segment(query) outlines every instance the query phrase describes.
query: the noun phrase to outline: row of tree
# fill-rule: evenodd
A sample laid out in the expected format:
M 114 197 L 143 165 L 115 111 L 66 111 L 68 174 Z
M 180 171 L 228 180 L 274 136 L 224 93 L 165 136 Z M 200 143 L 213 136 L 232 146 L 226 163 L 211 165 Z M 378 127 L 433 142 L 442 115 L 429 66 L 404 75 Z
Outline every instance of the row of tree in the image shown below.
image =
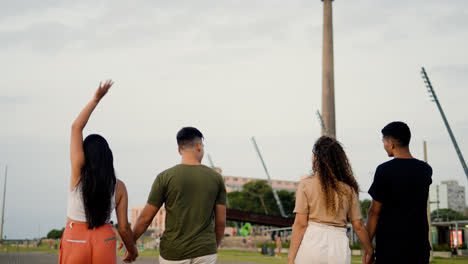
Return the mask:
M 241 191 L 235 191 L 228 193 L 227 197 L 228 197 L 229 208 L 232 209 L 270 215 L 281 215 L 278 206 L 274 197 L 272 187 L 264 180 L 259 180 L 253 181 L 244 184 Z M 295 193 L 284 190 L 281 190 L 277 192 L 285 211 L 289 217 L 294 217 L 293 211 L 295 203 Z
M 277 216 L 281 215 L 278 206 L 274 197 L 272 187 L 264 180 L 257 180 L 244 184 L 242 190 L 228 193 L 227 196 L 230 209 L 238 210 Z M 466 220 L 468 219 L 468 217 L 463 214 L 450 209 L 439 209 L 441 210 L 431 212 L 431 217 L 432 221 L 443 221 Z M 295 192 L 281 190 L 277 192 L 286 213 L 289 217 L 293 218 L 294 216 L 293 212 L 295 204 Z M 370 200 L 366 199 L 360 201 L 361 212 L 363 217 L 366 218 L 371 204 Z M 59 230 L 53 229 L 47 234 L 47 238 L 58 239 L 62 236 L 64 229 Z
M 265 214 L 270 215 L 280 215 L 280 211 L 274 198 L 272 189 L 266 180 L 257 180 L 245 184 L 241 191 L 236 191 L 228 193 L 229 208 L 238 210 Z M 432 221 L 445 221 L 468 220 L 468 217 L 462 213 L 449 209 L 441 209 L 431 212 L 431 217 Z M 289 217 L 294 217 L 293 211 L 295 204 L 295 192 L 290 192 L 285 190 L 281 190 L 277 192 L 285 211 Z M 360 207 L 363 218 L 367 218 L 369 208 L 372 200 L 366 199 L 360 201 Z

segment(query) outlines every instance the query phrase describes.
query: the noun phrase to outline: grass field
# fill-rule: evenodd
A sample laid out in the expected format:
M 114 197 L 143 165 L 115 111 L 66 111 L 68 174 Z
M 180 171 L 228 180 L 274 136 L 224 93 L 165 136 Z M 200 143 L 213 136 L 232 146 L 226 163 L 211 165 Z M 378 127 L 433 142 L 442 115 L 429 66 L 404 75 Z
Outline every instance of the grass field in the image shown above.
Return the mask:
M 264 256 L 257 252 L 253 252 L 236 250 L 219 250 L 218 255 L 218 260 L 223 261 L 246 262 L 276 264 L 286 264 L 287 254 L 283 254 L 281 259 L 269 256 Z M 55 244 L 58 249 L 58 241 L 50 247 L 48 243 L 44 243 L 38 247 L 21 247 L 10 243 L 7 248 L 5 245 L 0 247 L 0 252 L 42 252 L 58 254 L 58 250 L 54 249 Z M 431 264 L 468 264 L 468 258 L 453 258 L 449 259 L 441 258 L 436 258 Z M 145 250 L 139 252 L 139 257 L 150 257 L 155 258 L 160 255 L 154 250 Z M 352 263 L 361 263 L 361 258 L 358 256 L 353 256 Z M 117 254 L 122 257 L 123 251 L 119 251 Z M 395 260 L 395 264 L 398 264 L 398 260 Z

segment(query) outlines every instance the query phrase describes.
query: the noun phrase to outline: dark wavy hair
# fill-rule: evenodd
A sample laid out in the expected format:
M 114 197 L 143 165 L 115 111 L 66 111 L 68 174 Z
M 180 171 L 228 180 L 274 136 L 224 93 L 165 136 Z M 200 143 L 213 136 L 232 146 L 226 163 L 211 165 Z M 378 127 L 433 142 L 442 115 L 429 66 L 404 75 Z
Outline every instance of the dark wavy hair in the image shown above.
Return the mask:
M 81 178 L 80 183 L 86 217 L 89 229 L 96 228 L 104 225 L 109 220 L 111 212 L 111 200 L 114 194 L 117 180 L 115 174 L 113 163 L 113 157 L 112 152 L 106 140 L 101 135 L 93 134 L 86 137 L 83 143 L 83 147 L 85 159 L 85 163 L 81 170 Z
M 334 216 L 340 208 L 343 208 L 343 198 L 347 197 L 351 200 L 354 194 L 342 185 L 344 184 L 348 185 L 358 196 L 359 188 L 358 184 L 354 176 L 350 163 L 341 144 L 334 138 L 326 136 L 321 136 L 316 142 L 313 148 L 314 161 L 313 164 L 313 170 L 318 176 L 320 180 L 328 214 Z M 338 197 L 338 205 L 336 199 L 337 195 Z

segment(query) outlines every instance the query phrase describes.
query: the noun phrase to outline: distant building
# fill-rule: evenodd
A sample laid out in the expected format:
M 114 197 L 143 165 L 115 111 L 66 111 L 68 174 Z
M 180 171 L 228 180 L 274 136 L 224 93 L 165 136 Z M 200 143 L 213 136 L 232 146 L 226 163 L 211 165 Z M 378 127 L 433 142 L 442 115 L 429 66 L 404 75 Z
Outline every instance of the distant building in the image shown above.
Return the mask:
M 153 230 L 157 232 L 155 233 L 162 233 L 165 229 L 165 225 L 166 213 L 164 205 L 163 205 L 155 216 L 152 222 L 148 228 L 148 230 Z M 131 218 L 131 224 L 132 230 L 134 227 L 137 219 L 141 213 L 144 207 L 140 206 L 134 206 L 136 207 L 132 207 Z
M 430 191 L 429 196 L 431 201 L 430 208 L 431 212 L 437 209 L 451 209 L 457 211 L 461 213 L 465 213 L 466 206 L 465 199 L 465 187 L 458 185 L 458 182 L 454 180 L 448 181 L 442 181 L 440 185 L 430 185 Z M 438 207 L 437 206 L 437 201 L 439 202 Z
M 223 177 L 226 187 L 227 192 L 237 191 L 241 191 L 244 184 L 245 184 L 252 181 L 261 180 L 265 180 L 267 179 L 249 178 L 241 177 L 227 176 L 223 176 Z M 299 184 L 299 181 L 288 181 L 276 180 L 272 180 L 273 189 L 278 190 L 285 190 L 289 191 L 294 192 L 296 191 Z

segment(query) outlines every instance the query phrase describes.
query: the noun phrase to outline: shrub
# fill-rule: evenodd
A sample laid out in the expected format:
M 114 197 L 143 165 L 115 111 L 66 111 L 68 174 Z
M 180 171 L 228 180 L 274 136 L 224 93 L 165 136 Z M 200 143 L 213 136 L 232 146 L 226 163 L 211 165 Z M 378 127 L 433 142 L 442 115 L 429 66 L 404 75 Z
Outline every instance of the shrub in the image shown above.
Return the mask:
M 446 244 L 441 244 L 443 245 L 433 245 L 433 250 L 436 251 L 444 251 L 448 252 L 452 251 L 452 250 L 450 246 Z
M 353 250 L 362 250 L 362 245 L 359 243 L 355 243 L 353 244 L 349 247 Z

